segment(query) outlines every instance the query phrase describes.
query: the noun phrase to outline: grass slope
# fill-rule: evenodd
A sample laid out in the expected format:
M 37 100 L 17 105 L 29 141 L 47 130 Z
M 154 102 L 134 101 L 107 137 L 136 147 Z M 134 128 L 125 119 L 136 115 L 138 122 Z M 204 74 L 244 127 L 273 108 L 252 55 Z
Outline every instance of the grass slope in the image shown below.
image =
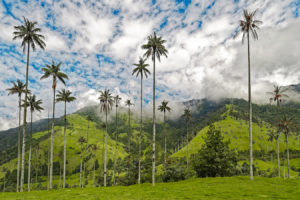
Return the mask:
M 106 199 L 110 200 L 141 199 L 145 200 L 162 199 L 166 199 L 170 200 L 175 199 L 193 199 L 206 200 L 210 199 L 219 200 L 223 199 L 238 200 L 242 199 L 247 200 L 278 199 L 285 199 L 294 200 L 299 199 L 300 191 L 299 192 L 300 180 L 288 180 L 273 178 L 264 178 L 256 177 L 254 181 L 250 181 L 248 177 L 230 177 L 222 178 L 214 178 L 192 179 L 180 182 L 166 183 L 160 183 L 153 187 L 148 183 L 139 185 L 110 187 L 92 188 L 79 189 L 81 188 L 49 191 L 36 191 L 20 193 L 0 193 L 0 199 L 5 200 L 13 200 L 17 199 L 28 200 L 37 200 L 41 199 L 54 200 L 58 199 L 63 200 L 71 199 L 78 200 L 82 199 L 87 200 L 102 200 Z
M 225 140 L 231 140 L 231 148 L 235 149 L 238 151 L 248 151 L 249 147 L 249 139 L 248 122 L 244 120 L 235 119 L 230 116 L 225 116 L 227 117 L 223 120 L 213 123 L 216 127 L 216 128 L 220 129 L 224 136 Z M 274 131 L 272 127 L 267 123 L 263 122 L 262 125 L 256 124 L 258 123 L 253 123 L 252 127 L 253 131 L 253 150 L 256 151 L 262 151 L 262 150 L 266 152 L 271 150 L 271 148 L 276 149 L 276 141 L 273 141 L 272 147 L 268 139 L 267 133 L 270 131 Z M 189 146 L 189 155 L 197 153 L 200 149 L 204 142 L 203 138 L 208 130 L 209 126 L 208 126 L 203 129 L 190 141 Z M 298 142 L 294 136 L 289 136 L 289 150 L 300 150 L 300 146 Z M 186 156 L 186 145 L 177 152 L 172 155 L 172 157 L 182 157 Z M 285 152 L 286 148 L 284 136 L 281 134 L 279 139 L 280 143 L 280 151 L 281 153 Z
M 77 114 L 72 114 L 67 116 L 68 123 L 66 137 L 67 135 L 67 172 L 72 173 L 80 164 L 80 146 L 78 142 L 78 139 L 80 136 L 87 137 L 87 128 L 88 122 L 85 117 Z M 88 135 L 89 139 L 89 144 L 96 144 L 98 149 L 96 153 L 96 159 L 98 159 L 100 165 L 102 163 L 103 155 L 103 139 L 105 132 L 104 130 L 96 128 L 96 123 L 90 121 L 90 126 Z M 62 163 L 64 158 L 59 156 L 63 151 L 64 140 L 63 138 L 64 134 L 62 126 L 55 126 L 54 147 L 54 162 L 58 161 Z M 49 139 L 45 139 L 47 140 L 42 140 L 39 144 L 39 165 L 47 163 L 47 156 Z M 108 160 L 113 159 L 113 155 L 116 142 L 108 136 L 108 154 L 107 152 Z M 2 172 L 2 168 L 5 167 L 11 170 L 16 169 L 17 159 L 14 159 L 0 166 L 0 172 Z M 123 159 L 127 154 L 124 149 L 122 143 L 118 143 L 118 147 L 117 156 L 118 157 Z M 33 139 L 37 139 L 47 134 L 47 130 L 42 132 L 38 132 L 33 135 Z M 87 163 L 87 169 L 92 171 L 94 159 L 90 159 Z M 35 153 L 33 150 L 32 157 L 33 168 L 36 160 Z M 0 173 L 0 179 L 4 176 L 5 173 Z M 26 154 L 26 162 L 28 159 L 28 151 Z

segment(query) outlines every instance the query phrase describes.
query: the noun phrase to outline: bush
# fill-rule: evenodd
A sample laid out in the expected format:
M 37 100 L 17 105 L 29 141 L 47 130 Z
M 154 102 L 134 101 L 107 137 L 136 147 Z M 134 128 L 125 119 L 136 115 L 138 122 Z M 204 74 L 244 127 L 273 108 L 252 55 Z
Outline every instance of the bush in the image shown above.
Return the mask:
M 168 163 L 164 169 L 164 172 L 162 176 L 162 180 L 165 182 L 171 182 L 183 180 L 190 178 L 195 176 L 195 171 L 191 169 L 187 170 L 186 168 L 186 164 L 182 161 L 176 161 L 178 162 Z
M 217 130 L 214 125 L 210 125 L 209 130 L 208 130 L 204 139 L 204 144 L 201 148 L 198 153 L 194 155 L 194 158 L 192 162 L 193 167 L 196 172 L 198 177 L 214 177 L 221 176 L 219 177 L 227 176 L 231 176 L 237 174 L 237 155 L 234 150 L 230 150 L 229 145 L 231 141 L 224 141 L 224 137 L 221 134 L 220 130 Z

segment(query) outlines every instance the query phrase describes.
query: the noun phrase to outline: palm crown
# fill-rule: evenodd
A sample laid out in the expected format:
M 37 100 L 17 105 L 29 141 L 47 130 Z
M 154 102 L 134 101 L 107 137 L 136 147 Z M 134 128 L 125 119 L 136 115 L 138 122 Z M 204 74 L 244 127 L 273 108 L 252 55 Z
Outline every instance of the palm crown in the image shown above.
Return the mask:
M 56 96 L 56 101 L 59 102 L 71 102 L 76 100 L 76 97 L 70 95 L 72 95 L 72 92 L 68 90 L 62 89 L 62 90 L 57 92 L 59 93 Z
M 45 49 L 45 47 L 46 45 L 44 41 L 45 37 L 43 35 L 39 34 L 41 31 L 41 29 L 36 27 L 37 23 L 38 22 L 32 22 L 27 19 L 24 16 L 24 25 L 16 26 L 14 27 L 15 31 L 13 34 L 14 35 L 13 40 L 20 39 L 22 39 L 21 47 L 23 47 L 23 51 L 25 51 L 26 45 L 26 44 L 32 47 L 33 50 L 35 50 L 37 44 L 41 49 Z
M 135 75 L 135 73 L 138 78 L 139 74 L 143 80 L 144 75 L 147 79 L 148 75 L 149 73 L 150 75 L 150 72 L 147 67 L 150 65 L 146 63 L 145 64 L 145 59 L 144 59 L 140 57 L 139 61 L 140 62 L 136 64 L 132 64 L 136 66 L 137 67 L 133 69 L 132 75 Z
M 152 60 L 154 60 L 156 56 L 160 62 L 160 58 L 163 54 L 166 58 L 168 52 L 164 45 L 164 44 L 166 41 L 167 40 L 163 40 L 162 37 L 157 37 L 155 31 L 154 34 L 149 36 L 148 37 L 148 41 L 146 44 L 142 45 L 142 49 L 145 49 L 146 51 L 144 55 L 144 57 L 148 58 L 151 56 L 152 56 Z
M 103 111 L 107 112 L 107 111 L 112 109 L 113 103 L 113 97 L 108 89 L 103 90 L 105 91 L 100 91 L 100 93 L 101 93 L 99 98 L 98 98 L 100 101 L 101 105 L 100 109 Z
M 113 96 L 116 107 L 118 107 L 121 100 L 121 97 L 118 95 L 117 94 L 114 98 Z
M 190 120 L 191 116 L 191 112 L 189 108 L 185 108 L 184 110 L 184 114 L 182 116 L 183 118 L 184 116 L 187 122 Z
M 81 136 L 80 138 L 79 136 L 78 142 L 82 145 L 84 143 L 86 143 L 86 139 L 85 138 Z
M 68 76 L 64 73 L 60 71 L 61 62 L 56 65 L 55 66 L 54 62 L 53 60 L 51 65 L 46 65 L 46 67 L 44 68 L 42 68 L 42 70 L 44 73 L 44 75 L 40 78 L 41 80 L 50 77 L 48 76 L 53 76 L 53 83 L 52 88 L 54 89 L 56 88 L 57 80 L 57 79 L 60 80 L 65 86 L 65 80 L 63 79 L 67 79 L 68 81 Z
M 257 12 L 257 10 L 254 10 L 256 11 L 249 13 L 245 8 L 244 11 L 244 20 L 240 20 L 240 28 L 239 30 L 234 37 L 235 39 L 240 33 L 244 34 L 242 36 L 242 43 L 247 33 L 248 35 L 250 31 L 251 32 L 254 39 L 258 39 L 257 29 L 259 29 L 259 25 L 262 24 L 262 21 L 256 20 L 255 21 L 254 17 Z
M 25 92 L 25 84 L 24 84 L 19 80 L 15 81 L 17 82 L 13 82 L 13 87 L 6 89 L 9 93 L 7 94 L 9 95 L 18 94 L 19 98 L 23 92 L 24 94 Z
M 168 101 L 165 101 L 165 100 L 161 102 L 161 104 L 158 108 L 158 110 L 165 113 L 167 110 L 169 113 L 171 109 L 168 105 Z
M 292 121 L 292 117 L 288 117 L 287 115 L 284 115 L 280 121 L 279 125 L 280 131 L 281 129 L 284 133 L 284 134 L 288 135 L 291 130 L 294 126 L 293 122 Z
M 276 139 L 277 136 L 276 135 L 274 131 L 272 131 L 267 134 L 268 136 L 267 140 L 271 142 L 275 139 Z
M 284 93 L 289 89 L 287 88 L 282 88 L 284 87 L 274 85 L 274 89 L 273 92 L 271 92 L 267 93 L 273 96 L 270 99 L 270 101 L 274 101 L 274 102 L 276 101 L 277 102 L 277 106 L 281 105 L 278 103 L 282 102 L 283 98 L 288 98 L 289 96 L 285 94 Z
M 130 107 L 132 104 L 133 106 L 133 104 L 130 99 L 127 99 L 125 103 L 125 105 Z
M 35 110 L 40 112 L 41 110 L 45 110 L 41 107 L 42 101 L 41 99 L 39 100 L 36 99 L 36 95 L 31 95 L 27 97 L 28 104 L 27 104 L 29 107 L 31 112 L 34 112 Z M 24 105 L 25 104 L 21 105 L 24 106 Z

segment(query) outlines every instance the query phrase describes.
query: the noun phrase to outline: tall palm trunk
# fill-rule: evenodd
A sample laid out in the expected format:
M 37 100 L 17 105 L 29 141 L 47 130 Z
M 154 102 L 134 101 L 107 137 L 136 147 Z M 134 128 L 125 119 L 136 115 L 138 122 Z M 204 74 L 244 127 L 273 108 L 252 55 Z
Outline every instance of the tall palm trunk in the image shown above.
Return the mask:
M 251 93 L 251 76 L 250 59 L 250 47 L 249 30 L 247 34 L 248 46 L 248 93 L 249 101 L 248 99 L 249 107 L 249 143 L 250 161 L 250 180 L 253 180 L 253 160 L 252 139 L 252 110 Z
M 287 177 L 288 178 L 290 178 L 290 169 L 289 158 L 289 154 L 288 139 L 288 133 L 286 133 L 285 136 L 286 142 L 286 146 L 287 160 L 287 174 L 288 172 Z
M 50 138 L 48 138 L 48 159 L 47 157 L 48 161 L 48 167 L 47 176 L 48 180 L 47 181 L 48 185 L 47 189 L 49 190 L 50 184 L 49 185 L 50 181 L 50 178 L 49 180 L 50 174 Z M 50 121 L 49 116 L 49 110 L 48 113 L 48 136 L 49 134 L 49 125 Z
M 29 66 L 29 62 L 30 46 L 30 42 L 28 42 L 27 45 L 28 49 L 27 50 L 27 57 L 26 74 L 25 92 L 24 106 L 23 125 L 23 133 L 22 150 L 22 155 L 21 172 L 21 178 L 20 191 L 23 192 L 24 177 L 25 163 L 25 155 L 26 131 L 26 125 L 27 107 L 27 102 L 28 86 L 28 82 Z
M 155 51 L 153 51 L 153 57 L 152 55 L 153 63 L 153 134 L 152 149 L 153 153 L 152 158 L 152 186 L 155 186 L 155 141 L 156 135 L 155 114 Z
M 106 105 L 106 127 L 105 138 L 105 142 L 104 157 L 104 185 L 106 188 L 106 175 L 107 171 L 106 171 L 107 155 L 107 131 L 108 133 L 107 124 L 107 112 L 108 114 L 107 106 L 109 105 Z M 108 104 L 108 102 L 105 103 Z
M 5 192 L 6 186 L 6 174 L 5 172 L 3 179 L 3 192 Z
M 273 139 L 271 142 L 271 172 L 273 169 Z
M 63 188 L 65 188 L 65 184 L 66 170 L 66 120 L 67 122 L 66 117 L 66 102 L 65 100 L 65 104 L 64 117 L 64 153 L 63 168 Z
M 279 147 L 279 130 L 277 133 L 277 141 L 276 139 L 277 145 L 277 166 L 278 176 L 280 179 L 280 156 L 279 152 L 280 154 L 279 150 L 280 152 Z
M 141 139 L 143 126 L 142 111 L 143 93 L 143 79 L 141 74 L 141 100 L 140 98 L 141 102 L 140 121 L 140 128 L 139 143 L 139 152 L 138 167 L 138 184 L 140 184 L 141 180 Z
M 81 143 L 81 147 L 80 160 L 80 188 L 82 188 L 82 145 Z
M 128 117 L 129 115 L 128 126 L 128 142 L 129 153 L 130 155 L 131 144 L 131 140 L 130 142 L 131 136 L 131 128 L 130 123 L 131 125 L 130 121 L 131 123 L 130 110 L 130 106 L 129 104 Z
M 94 162 L 93 171 L 93 184 L 95 187 L 95 163 L 96 159 Z
M 38 157 L 39 153 L 39 147 L 37 144 L 36 154 L 35 158 L 36 156 L 36 178 L 35 183 L 38 183 L 38 177 L 39 163 Z
M 20 133 L 21 129 L 20 131 L 21 121 L 21 94 L 19 94 L 19 119 L 18 134 L 18 154 L 17 169 L 17 179 L 16 192 L 19 192 L 20 178 L 20 154 L 21 150 L 20 145 Z
M 187 136 L 186 140 L 187 138 L 187 149 L 186 153 L 187 153 L 186 157 L 187 161 L 186 159 L 187 165 L 187 170 L 189 166 L 189 160 L 188 149 L 189 151 L 188 147 L 189 143 L 188 145 L 189 140 L 188 137 L 189 139 L 188 130 L 188 121 L 186 121 L 186 126 Z
M 166 156 L 167 152 L 166 139 L 165 123 L 165 110 L 164 113 L 164 125 L 163 123 L 164 129 L 164 164 L 166 167 L 166 158 L 167 154 Z
M 50 175 L 49 188 L 52 189 L 52 184 L 53 168 L 53 151 L 54 135 L 54 127 L 55 111 L 55 94 L 56 90 L 55 90 L 56 88 L 54 84 L 55 84 L 55 79 L 53 78 L 53 103 L 52 120 L 52 124 L 51 141 L 50 158 Z
M 116 102 L 116 125 L 115 137 L 116 141 L 114 155 L 114 159 L 113 174 L 113 184 L 116 185 L 116 157 L 118 141 L 117 128 L 118 130 L 117 124 L 118 126 L 117 119 L 117 110 L 118 106 Z M 117 102 L 118 100 L 115 101 Z
M 29 148 L 29 152 L 28 167 L 28 186 L 27 184 L 28 188 L 28 191 L 30 191 L 31 175 L 31 153 L 32 149 L 31 147 L 32 143 L 31 145 L 32 141 L 32 117 L 33 113 L 31 110 L 31 118 L 30 131 L 30 135 Z

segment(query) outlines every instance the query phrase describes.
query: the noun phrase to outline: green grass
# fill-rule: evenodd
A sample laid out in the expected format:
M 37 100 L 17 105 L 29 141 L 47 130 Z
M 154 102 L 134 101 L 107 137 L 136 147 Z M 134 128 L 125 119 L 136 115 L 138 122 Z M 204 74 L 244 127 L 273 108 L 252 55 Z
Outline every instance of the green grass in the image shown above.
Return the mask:
M 67 119 L 69 123 L 66 134 L 67 140 L 67 158 L 68 162 L 67 167 L 67 172 L 72 173 L 80 164 L 80 146 L 78 142 L 78 139 L 80 136 L 87 137 L 87 129 L 88 121 L 83 116 L 76 114 L 67 115 Z M 89 144 L 97 144 L 96 158 L 101 166 L 103 158 L 103 139 L 105 132 L 104 130 L 96 128 L 96 123 L 90 121 L 89 136 Z M 63 138 L 64 134 L 64 130 L 62 126 L 55 126 L 54 143 L 54 162 L 58 161 L 62 162 L 63 157 L 59 157 L 60 152 L 63 152 L 64 139 Z M 49 139 L 45 139 L 39 143 L 40 148 L 39 153 L 39 164 L 41 165 L 47 163 L 47 155 L 48 149 Z M 11 170 L 16 169 L 17 163 L 17 158 L 16 158 L 0 166 L 0 179 L 5 175 L 2 171 L 3 167 Z M 116 142 L 108 136 L 108 150 L 107 154 L 108 160 L 113 159 L 114 155 L 114 150 Z M 116 157 L 123 159 L 127 154 L 124 149 L 124 145 L 122 143 L 118 143 L 118 149 Z M 41 132 L 34 133 L 33 138 L 37 139 L 48 133 L 45 131 Z M 93 168 L 94 159 L 90 159 L 87 163 L 87 168 L 90 172 Z M 32 164 L 36 163 L 35 149 L 33 149 L 32 156 Z M 28 160 L 28 152 L 26 152 L 26 156 L 25 160 Z
M 16 200 L 14 199 L 31 200 L 45 199 L 50 200 L 68 200 L 66 199 L 78 200 L 82 199 L 87 200 L 101 200 L 105 199 L 110 200 L 120 200 L 124 199 L 139 200 L 137 199 L 145 200 L 166 199 L 170 200 L 177 199 L 185 199 L 222 200 L 220 199 L 242 200 L 285 199 L 290 200 L 299 199 L 300 191 L 300 180 L 287 180 L 275 178 L 265 178 L 255 177 L 255 181 L 250 181 L 248 177 L 230 177 L 226 178 L 214 178 L 192 179 L 184 181 L 171 183 L 158 183 L 154 188 L 148 183 L 139 185 L 110 187 L 90 188 L 85 188 L 83 189 L 77 188 L 61 190 L 45 191 L 36 191 L 20 193 L 0 193 L 0 199 L 5 200 Z
M 214 124 L 216 128 L 220 129 L 224 136 L 225 140 L 230 140 L 231 142 L 230 147 L 239 151 L 248 151 L 249 147 L 249 141 L 248 122 L 244 120 L 237 120 L 229 116 L 225 116 L 227 117 L 223 120 L 215 122 Z M 271 148 L 271 143 L 266 139 L 268 138 L 267 133 L 272 130 L 271 126 L 263 121 L 262 127 L 256 123 L 253 123 L 253 151 L 259 151 L 263 150 L 266 152 L 270 152 Z M 203 129 L 190 141 L 189 146 L 189 155 L 197 153 L 200 149 L 204 142 L 203 137 L 205 137 L 207 131 L 209 127 L 208 126 Z M 293 135 L 289 139 L 289 150 L 300 150 L 300 146 Z M 186 157 L 186 146 L 179 150 L 179 151 L 172 155 L 172 157 Z M 285 152 L 286 148 L 284 136 L 283 137 L 282 133 L 279 139 L 280 143 L 280 152 Z M 276 150 L 276 141 L 273 141 L 272 146 L 273 150 Z M 274 157 L 276 156 L 274 152 Z

